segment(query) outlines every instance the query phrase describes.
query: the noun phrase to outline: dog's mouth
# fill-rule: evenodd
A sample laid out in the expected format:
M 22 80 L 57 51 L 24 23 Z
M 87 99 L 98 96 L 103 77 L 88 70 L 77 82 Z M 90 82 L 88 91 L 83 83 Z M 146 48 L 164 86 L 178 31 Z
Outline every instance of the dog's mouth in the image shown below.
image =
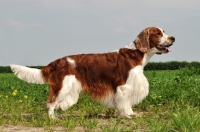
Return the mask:
M 159 51 L 167 53 L 172 51 L 170 47 L 172 44 L 167 45 L 163 45 L 157 44 L 156 47 Z

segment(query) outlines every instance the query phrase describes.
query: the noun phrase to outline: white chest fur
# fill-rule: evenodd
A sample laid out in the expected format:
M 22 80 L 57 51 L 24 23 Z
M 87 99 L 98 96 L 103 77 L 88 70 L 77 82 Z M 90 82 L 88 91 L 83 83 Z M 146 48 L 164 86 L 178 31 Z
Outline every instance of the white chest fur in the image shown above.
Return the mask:
M 146 78 L 143 73 L 143 67 L 141 66 L 136 66 L 136 67 L 131 70 L 130 70 L 128 78 L 125 85 L 118 86 L 117 91 L 117 96 L 121 94 L 121 96 L 125 96 L 122 98 L 126 98 L 126 102 L 127 100 L 131 106 L 137 104 L 143 100 L 148 94 L 149 90 L 149 84 Z
M 130 94 L 128 98 L 130 99 L 131 106 L 132 105 L 137 104 L 143 100 L 148 94 L 149 90 L 149 84 L 146 78 L 143 73 L 143 67 L 141 66 L 137 66 L 129 72 L 129 76 L 127 80 L 125 85 L 130 88 L 128 88 L 129 94 Z
M 117 91 L 115 95 L 115 107 L 117 108 L 120 115 L 123 116 L 130 118 L 129 114 L 130 115 L 134 114 L 131 107 L 136 104 L 140 103 L 148 94 L 149 90 L 149 84 L 146 78 L 143 73 L 143 66 L 137 66 L 130 70 L 126 84 L 122 85 L 117 87 Z

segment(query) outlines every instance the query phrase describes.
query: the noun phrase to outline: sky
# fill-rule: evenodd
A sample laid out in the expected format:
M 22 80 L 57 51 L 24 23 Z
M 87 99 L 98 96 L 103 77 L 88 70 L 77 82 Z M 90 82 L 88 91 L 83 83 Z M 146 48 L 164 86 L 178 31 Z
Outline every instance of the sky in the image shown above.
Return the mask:
M 183 61 L 200 61 L 200 0 L 167 0 L 169 1 L 157 0 L 106 0 L 0 0 L 0 66 L 7 66 L 11 64 L 28 65 L 28 66 L 45 65 L 59 58 L 69 55 L 87 53 L 104 53 L 113 51 L 126 46 L 133 42 L 139 33 L 145 28 L 153 26 L 159 27 L 165 30 L 166 34 L 174 36 L 177 40 L 171 48 L 172 52 L 160 55 L 155 55 L 151 58 L 150 62 Z

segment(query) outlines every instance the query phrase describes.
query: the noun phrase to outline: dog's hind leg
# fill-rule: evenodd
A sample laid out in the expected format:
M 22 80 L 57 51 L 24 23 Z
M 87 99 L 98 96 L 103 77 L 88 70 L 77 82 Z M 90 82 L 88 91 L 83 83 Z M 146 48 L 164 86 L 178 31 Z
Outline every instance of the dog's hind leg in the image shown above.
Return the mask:
M 47 101 L 48 114 L 50 118 L 54 118 L 52 119 L 56 118 L 56 116 L 54 111 L 58 103 L 57 104 L 56 99 L 57 93 L 56 95 L 55 89 L 53 85 L 50 85 L 49 93 L 49 97 Z

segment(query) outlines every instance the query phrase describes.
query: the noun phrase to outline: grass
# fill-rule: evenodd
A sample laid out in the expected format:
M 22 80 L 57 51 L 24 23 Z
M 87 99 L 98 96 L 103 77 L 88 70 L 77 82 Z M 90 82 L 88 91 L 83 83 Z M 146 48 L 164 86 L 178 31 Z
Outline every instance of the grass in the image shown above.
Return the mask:
M 126 131 L 145 132 L 200 132 L 200 74 L 193 69 L 184 68 L 179 70 L 171 71 L 144 71 L 150 83 L 150 92 L 147 98 L 143 102 L 138 105 L 133 107 L 134 111 L 139 113 L 140 116 L 133 116 L 132 119 L 122 119 L 117 117 L 114 109 L 107 109 L 82 93 L 80 97 L 78 103 L 66 111 L 59 110 L 58 114 L 62 117 L 57 120 L 50 120 L 47 115 L 46 100 L 48 96 L 48 85 L 43 85 L 29 84 L 18 79 L 12 74 L 0 74 L 0 126 L 3 126 L 7 124 L 34 127 L 43 127 L 47 131 L 52 131 L 61 126 L 63 130 L 70 131 L 87 131 L 116 132 Z

